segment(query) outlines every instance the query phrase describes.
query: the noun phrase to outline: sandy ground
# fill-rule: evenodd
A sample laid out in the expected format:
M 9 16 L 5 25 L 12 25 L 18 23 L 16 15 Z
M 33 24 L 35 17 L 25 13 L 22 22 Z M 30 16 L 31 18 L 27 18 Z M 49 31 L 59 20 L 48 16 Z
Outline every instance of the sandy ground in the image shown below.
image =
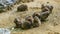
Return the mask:
M 49 1 L 51 5 L 52 4 L 54 7 L 52 14 L 48 17 L 48 21 L 47 21 L 40 25 L 42 26 L 35 28 L 27 30 L 23 30 L 17 29 L 12 31 L 11 34 L 55 34 L 59 33 L 60 34 L 60 0 L 35 0 L 34 2 L 26 3 L 23 4 L 27 4 L 29 8 L 28 9 L 30 10 L 23 12 L 16 12 L 17 8 L 20 4 L 19 5 L 15 5 L 12 9 L 14 9 L 7 12 L 3 13 L 0 14 L 0 28 L 7 28 L 14 27 L 15 26 L 14 22 L 13 22 L 15 17 L 20 16 L 21 18 L 25 18 L 27 15 L 31 15 L 35 12 L 40 12 L 41 10 L 40 9 L 42 3 L 47 3 L 45 2 Z M 35 8 L 33 7 L 37 7 L 36 6 L 40 8 Z

